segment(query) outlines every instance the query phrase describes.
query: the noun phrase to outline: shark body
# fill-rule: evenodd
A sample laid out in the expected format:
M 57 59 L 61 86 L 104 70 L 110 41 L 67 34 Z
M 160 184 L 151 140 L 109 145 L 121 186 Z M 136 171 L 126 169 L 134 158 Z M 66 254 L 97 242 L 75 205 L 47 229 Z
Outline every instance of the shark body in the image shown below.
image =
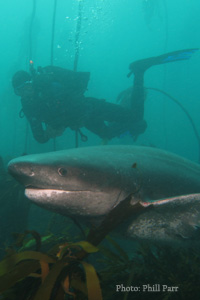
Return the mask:
M 8 166 L 9 173 L 25 186 L 25 194 L 31 201 L 44 208 L 69 216 L 75 216 L 82 220 L 87 220 L 91 218 L 100 219 L 108 214 L 122 201 L 132 193 L 132 205 L 139 203 L 144 209 L 141 214 L 134 213 L 128 221 L 124 219 L 123 235 L 127 234 L 134 238 L 167 240 L 186 239 L 200 240 L 200 166 L 181 157 L 165 151 L 147 147 L 118 145 L 120 146 L 111 146 L 87 147 L 47 153 L 30 155 L 17 158 L 11 161 Z

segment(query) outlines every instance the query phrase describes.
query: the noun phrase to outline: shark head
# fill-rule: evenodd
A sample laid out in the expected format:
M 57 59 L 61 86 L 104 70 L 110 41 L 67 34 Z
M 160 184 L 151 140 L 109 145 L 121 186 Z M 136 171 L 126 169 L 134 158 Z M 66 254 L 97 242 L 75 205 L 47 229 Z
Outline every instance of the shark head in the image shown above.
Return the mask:
M 25 186 L 25 193 L 28 198 L 35 203 L 43 207 L 65 215 L 88 216 L 88 217 L 101 216 L 105 215 L 134 188 L 132 182 L 126 182 L 121 169 L 118 165 L 116 159 L 113 160 L 111 154 L 102 152 L 100 147 L 95 147 L 88 151 L 88 148 L 77 149 L 41 154 L 31 155 L 20 157 L 11 161 L 8 166 L 8 170 L 13 177 Z M 135 173 L 135 170 L 130 167 L 130 172 Z

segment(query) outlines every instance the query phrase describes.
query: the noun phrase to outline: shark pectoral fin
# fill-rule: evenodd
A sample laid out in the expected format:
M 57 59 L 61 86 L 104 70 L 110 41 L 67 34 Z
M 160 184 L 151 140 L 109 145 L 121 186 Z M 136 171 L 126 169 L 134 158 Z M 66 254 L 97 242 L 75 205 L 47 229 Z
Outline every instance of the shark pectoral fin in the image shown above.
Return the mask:
M 145 209 L 143 213 L 138 216 L 131 224 L 129 228 L 129 232 L 134 238 L 139 236 L 145 239 L 180 240 L 200 240 L 200 194 L 190 194 L 188 195 L 182 195 L 170 198 L 159 200 L 153 201 L 139 202 L 145 208 L 152 208 L 150 209 Z

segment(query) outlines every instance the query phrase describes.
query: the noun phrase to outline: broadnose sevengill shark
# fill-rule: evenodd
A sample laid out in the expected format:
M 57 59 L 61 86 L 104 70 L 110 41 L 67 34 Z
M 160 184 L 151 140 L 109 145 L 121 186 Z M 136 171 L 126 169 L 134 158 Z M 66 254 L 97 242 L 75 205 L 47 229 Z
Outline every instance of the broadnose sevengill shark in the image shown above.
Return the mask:
M 117 146 L 108 146 L 86 147 L 61 151 L 23 156 L 12 160 L 8 166 L 9 173 L 25 186 L 25 194 L 31 201 L 44 208 L 69 216 L 75 216 L 82 220 L 87 220 L 91 218 L 99 219 L 107 215 L 122 201 L 132 193 L 131 205 L 138 203 L 144 208 L 141 214 L 134 213 L 123 229 L 125 233 L 134 238 L 166 240 L 200 240 L 200 165 L 166 151 L 148 147 L 115 145 Z

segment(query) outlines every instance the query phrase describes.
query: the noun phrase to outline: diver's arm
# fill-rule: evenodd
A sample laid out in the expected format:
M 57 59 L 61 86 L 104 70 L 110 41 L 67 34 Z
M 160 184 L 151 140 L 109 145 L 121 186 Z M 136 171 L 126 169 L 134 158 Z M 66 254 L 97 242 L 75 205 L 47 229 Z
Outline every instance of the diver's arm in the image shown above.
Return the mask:
M 32 133 L 36 141 L 40 143 L 44 143 L 48 142 L 49 138 L 48 132 L 47 131 L 43 129 L 42 124 L 42 123 L 37 120 L 38 119 L 32 118 L 28 120 L 30 121 L 29 122 L 31 127 Z

